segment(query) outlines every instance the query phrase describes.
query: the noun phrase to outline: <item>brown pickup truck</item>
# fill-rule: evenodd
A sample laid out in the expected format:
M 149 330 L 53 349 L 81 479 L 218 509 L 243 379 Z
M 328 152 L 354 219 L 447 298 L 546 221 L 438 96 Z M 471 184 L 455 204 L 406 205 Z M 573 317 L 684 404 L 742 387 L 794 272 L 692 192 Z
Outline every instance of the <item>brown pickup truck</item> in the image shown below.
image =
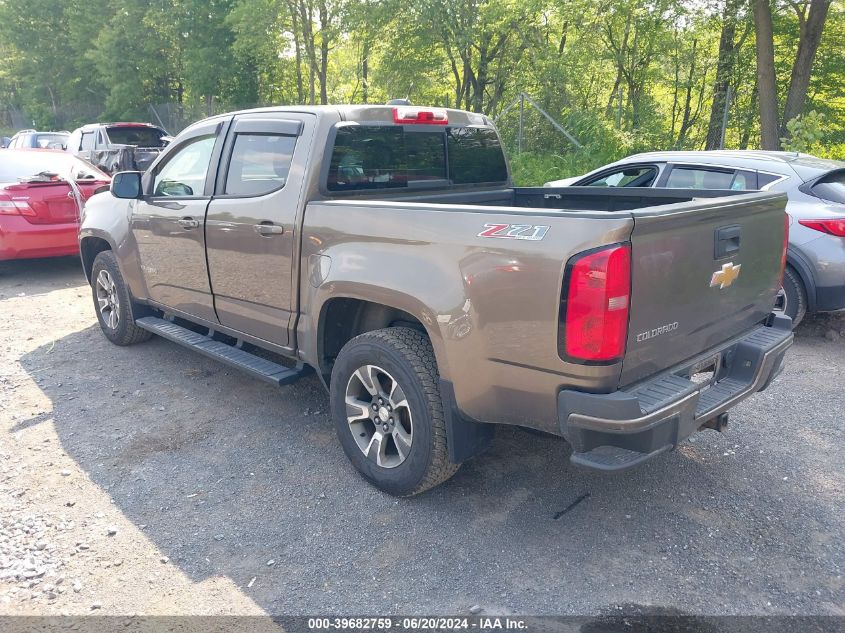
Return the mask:
M 340 444 L 353 464 L 371 483 L 394 495 L 413 495 L 443 482 L 490 441 L 496 424 L 519 425 L 563 436 L 573 445 L 572 462 L 601 471 L 621 471 L 671 449 L 700 428 L 724 429 L 729 407 L 766 386 L 777 375 L 792 338 L 789 318 L 771 314 L 784 266 L 786 220 L 783 194 L 682 190 L 513 187 L 497 132 L 486 116 L 462 111 L 408 106 L 270 107 L 212 117 L 186 128 L 146 171 L 115 174 L 111 189 L 88 200 L 80 231 L 81 254 L 102 331 L 115 344 L 128 345 L 157 334 L 281 386 L 313 371 L 327 387 Z

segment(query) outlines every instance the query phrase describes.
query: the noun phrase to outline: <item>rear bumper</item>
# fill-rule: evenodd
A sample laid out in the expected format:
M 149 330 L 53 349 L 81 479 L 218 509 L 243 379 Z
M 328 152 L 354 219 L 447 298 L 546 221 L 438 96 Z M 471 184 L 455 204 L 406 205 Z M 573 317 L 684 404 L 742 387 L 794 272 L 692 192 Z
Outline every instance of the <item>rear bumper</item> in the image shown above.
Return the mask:
M 28 223 L 24 218 L 17 216 L 5 216 L 0 219 L 0 260 L 61 256 L 78 254 L 77 232 L 78 234 L 78 223 L 50 224 L 37 225 Z
M 718 419 L 741 400 L 758 391 L 764 390 L 781 370 L 784 353 L 792 344 L 791 320 L 787 317 L 773 317 L 771 326 L 761 326 L 678 367 L 673 368 L 625 390 L 609 394 L 591 394 L 563 389 L 558 396 L 558 413 L 561 432 L 573 447 L 572 462 L 588 468 L 604 471 L 621 471 L 637 465 L 676 446 L 694 432 Z M 707 367 L 716 367 L 712 379 L 703 383 L 694 382 L 688 377 Z

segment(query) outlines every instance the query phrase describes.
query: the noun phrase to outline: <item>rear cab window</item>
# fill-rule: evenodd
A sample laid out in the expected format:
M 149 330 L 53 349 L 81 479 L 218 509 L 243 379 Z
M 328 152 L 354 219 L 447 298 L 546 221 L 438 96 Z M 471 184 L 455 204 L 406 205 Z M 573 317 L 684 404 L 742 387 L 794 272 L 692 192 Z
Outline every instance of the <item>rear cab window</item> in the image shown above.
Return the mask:
M 508 178 L 507 166 L 498 136 L 491 127 L 456 127 L 342 124 L 337 127 L 326 180 L 326 189 L 331 192 L 358 192 L 385 189 L 415 189 L 438 188 L 460 185 L 505 183 Z
M 163 147 L 162 137 L 166 135 L 164 130 L 157 128 L 144 125 L 121 125 L 119 126 L 109 126 L 104 129 L 109 139 L 107 140 L 113 144 L 126 145 L 148 148 L 156 148 Z

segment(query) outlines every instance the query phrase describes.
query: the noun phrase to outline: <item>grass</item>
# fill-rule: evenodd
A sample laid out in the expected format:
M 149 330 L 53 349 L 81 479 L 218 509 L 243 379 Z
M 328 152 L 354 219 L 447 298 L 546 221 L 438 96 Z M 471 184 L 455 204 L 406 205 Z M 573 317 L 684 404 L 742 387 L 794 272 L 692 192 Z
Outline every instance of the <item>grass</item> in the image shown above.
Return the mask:
M 579 176 L 591 170 L 618 159 L 620 157 L 612 155 L 609 151 L 605 154 L 589 151 L 585 149 L 565 154 L 545 154 L 526 152 L 519 154 L 510 154 L 509 158 L 514 182 L 518 186 L 539 186 L 549 181 L 561 179 L 573 176 Z

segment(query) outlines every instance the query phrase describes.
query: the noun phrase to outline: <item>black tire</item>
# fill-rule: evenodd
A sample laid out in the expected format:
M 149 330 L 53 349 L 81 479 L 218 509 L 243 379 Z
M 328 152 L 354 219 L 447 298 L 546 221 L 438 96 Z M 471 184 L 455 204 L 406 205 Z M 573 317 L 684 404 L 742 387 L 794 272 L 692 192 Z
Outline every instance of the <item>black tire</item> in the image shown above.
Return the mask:
M 92 296 L 99 324 L 104 334 L 112 343 L 122 346 L 130 345 L 148 340 L 152 334 L 136 325 L 133 310 L 133 303 L 127 286 L 122 276 L 115 256 L 112 251 L 107 250 L 99 253 L 93 262 L 91 276 Z M 117 300 L 112 302 L 105 312 L 101 309 L 98 289 L 104 290 L 98 283 L 102 272 L 113 282 L 113 297 Z M 116 315 L 117 321 L 114 327 L 108 316 L 112 310 Z
M 445 421 L 439 387 L 439 376 L 431 343 L 424 334 L 410 328 L 396 327 L 374 331 L 357 336 L 344 346 L 337 357 L 331 376 L 330 395 L 333 417 L 340 442 L 347 456 L 362 476 L 379 489 L 391 495 L 404 497 L 418 494 L 438 485 L 453 476 L 461 465 L 449 462 Z M 412 441 L 404 461 L 393 467 L 383 467 L 364 453 L 347 418 L 349 414 L 346 399 L 354 372 L 366 366 L 378 366 L 404 390 L 408 413 L 413 419 Z M 370 420 L 362 419 L 369 425 Z
M 788 266 L 784 269 L 783 286 L 783 297 L 784 303 L 781 307 L 786 315 L 792 318 L 793 324 L 793 328 L 800 324 L 806 314 L 807 308 L 807 298 L 806 291 L 798 273 L 792 267 Z

